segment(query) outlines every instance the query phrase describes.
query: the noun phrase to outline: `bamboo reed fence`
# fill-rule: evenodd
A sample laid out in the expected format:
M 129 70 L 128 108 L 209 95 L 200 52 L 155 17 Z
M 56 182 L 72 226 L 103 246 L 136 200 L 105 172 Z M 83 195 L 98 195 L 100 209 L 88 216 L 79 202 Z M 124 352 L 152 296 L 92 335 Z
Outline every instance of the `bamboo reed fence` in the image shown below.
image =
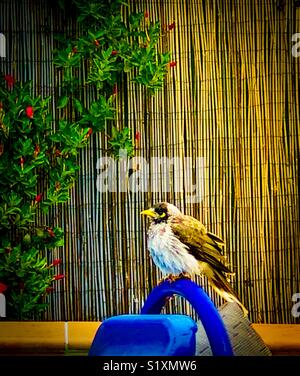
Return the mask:
M 299 58 L 292 56 L 292 35 L 300 31 L 300 9 L 293 1 L 213 0 L 130 0 L 130 11 L 148 11 L 151 20 L 160 20 L 163 26 L 175 22 L 175 29 L 164 34 L 160 44 L 161 50 L 170 50 L 177 65 L 168 75 L 163 90 L 150 100 L 146 100 L 142 89 L 128 79 L 124 81 L 117 97 L 119 111 L 118 126 L 128 126 L 142 135 L 136 154 L 150 161 L 151 157 L 178 157 L 177 163 L 170 171 L 171 193 L 164 192 L 164 171 L 151 171 L 150 180 L 160 186 L 159 192 L 134 192 L 98 193 L 96 185 L 98 173 L 97 162 L 104 154 L 107 146 L 105 137 L 93 135 L 89 146 L 80 156 L 81 171 L 78 183 L 73 190 L 70 203 L 50 214 L 65 230 L 65 248 L 55 250 L 51 257 L 62 257 L 66 279 L 51 296 L 49 308 L 45 316 L 45 320 L 101 320 L 112 315 L 139 312 L 144 300 L 161 276 L 150 259 L 146 247 L 146 223 L 140 218 L 139 211 L 155 202 L 166 200 L 177 205 L 187 213 L 200 219 L 208 228 L 225 239 L 228 258 L 236 274 L 232 284 L 250 312 L 252 322 L 281 323 L 299 322 L 291 315 L 293 294 L 300 292 L 299 193 L 299 122 L 300 112 L 299 89 Z M 52 50 L 56 45 L 54 34 L 66 30 L 78 33 L 75 17 L 64 17 L 58 8 L 43 0 L 0 0 L 0 30 L 7 38 L 7 58 L 0 60 L 0 70 L 14 75 L 21 80 L 32 79 L 37 93 L 54 95 L 53 106 L 57 99 L 53 85 L 59 85 L 61 78 L 52 65 Z M 192 313 L 192 308 L 185 302 L 178 298 L 169 302 L 166 311 Z M 187 184 L 197 184 L 200 189 L 198 202 L 191 203 L 186 188 Z M 184 157 L 190 157 L 195 165 L 198 159 L 204 163 L 189 173 Z M 211 291 L 205 281 L 199 280 L 219 306 L 222 302 Z M 87 105 L 92 98 L 92 93 L 84 92 L 84 101 Z

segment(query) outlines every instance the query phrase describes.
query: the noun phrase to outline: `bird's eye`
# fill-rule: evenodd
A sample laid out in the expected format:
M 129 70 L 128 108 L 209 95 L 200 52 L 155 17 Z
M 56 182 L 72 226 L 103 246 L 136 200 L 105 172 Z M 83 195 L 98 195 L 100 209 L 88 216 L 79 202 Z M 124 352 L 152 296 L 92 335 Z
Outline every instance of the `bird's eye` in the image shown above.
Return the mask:
M 162 217 L 166 216 L 166 214 L 164 210 L 161 208 L 159 207 L 155 209 L 155 212 L 160 216 L 158 217 Z

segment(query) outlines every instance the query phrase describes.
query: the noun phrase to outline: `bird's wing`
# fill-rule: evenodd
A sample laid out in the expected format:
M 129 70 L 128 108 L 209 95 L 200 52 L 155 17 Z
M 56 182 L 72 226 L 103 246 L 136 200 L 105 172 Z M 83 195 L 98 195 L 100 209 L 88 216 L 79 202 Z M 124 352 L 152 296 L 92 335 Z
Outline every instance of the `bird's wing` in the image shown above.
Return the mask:
M 217 236 L 207 231 L 205 227 L 201 222 L 194 218 L 186 215 L 171 217 L 169 223 L 174 234 L 178 239 L 189 247 L 191 253 L 200 261 L 206 262 L 220 271 L 227 273 L 233 274 L 231 270 L 225 265 L 225 259 L 222 247 L 224 244 L 223 240 Z

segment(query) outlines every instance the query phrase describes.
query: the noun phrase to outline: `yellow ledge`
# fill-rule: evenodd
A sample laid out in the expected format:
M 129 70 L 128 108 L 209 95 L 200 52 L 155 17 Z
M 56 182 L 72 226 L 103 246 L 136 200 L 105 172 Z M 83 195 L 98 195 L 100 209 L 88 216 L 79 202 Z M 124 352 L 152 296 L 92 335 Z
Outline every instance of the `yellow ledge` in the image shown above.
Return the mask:
M 100 326 L 100 322 L 4 322 L 0 322 L 0 354 L 53 354 L 65 354 L 69 352 L 87 354 L 97 330 Z M 300 325 L 272 324 L 253 324 L 253 327 L 274 355 L 283 355 L 287 354 L 300 355 Z
M 47 352 L 63 353 L 67 350 L 85 350 L 87 352 L 100 325 L 100 322 L 0 322 L 0 353 L 10 353 L 14 352 L 21 353 L 49 353 Z
M 273 355 L 300 355 L 300 324 L 252 324 L 253 327 L 260 336 L 264 342 L 269 348 Z

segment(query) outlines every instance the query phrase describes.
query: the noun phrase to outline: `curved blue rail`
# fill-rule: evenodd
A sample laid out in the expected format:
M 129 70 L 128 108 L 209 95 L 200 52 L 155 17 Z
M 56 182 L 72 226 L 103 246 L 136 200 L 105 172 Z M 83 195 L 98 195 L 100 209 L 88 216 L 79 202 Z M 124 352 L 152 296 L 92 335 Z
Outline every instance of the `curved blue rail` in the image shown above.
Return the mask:
M 159 314 L 166 303 L 166 298 L 170 297 L 175 294 L 183 297 L 190 302 L 198 314 L 205 330 L 210 344 L 213 355 L 220 356 L 233 356 L 233 350 L 225 327 L 221 317 L 218 311 L 209 297 L 200 286 L 188 279 L 179 279 L 173 282 L 165 281 L 153 289 L 149 295 L 141 311 L 142 314 Z

